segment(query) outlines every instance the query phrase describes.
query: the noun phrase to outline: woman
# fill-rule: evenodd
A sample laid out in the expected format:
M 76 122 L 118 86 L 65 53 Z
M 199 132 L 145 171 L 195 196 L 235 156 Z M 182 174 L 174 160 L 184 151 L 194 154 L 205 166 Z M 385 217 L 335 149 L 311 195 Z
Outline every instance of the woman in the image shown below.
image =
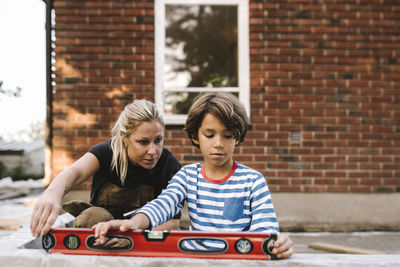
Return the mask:
M 63 196 L 75 186 L 93 177 L 90 203 L 76 201 L 65 204 L 63 208 L 77 217 L 75 221 L 75 227 L 83 227 L 87 228 L 99 222 L 114 219 L 122 219 L 126 212 L 139 208 L 149 201 L 158 196 L 181 166 L 174 156 L 163 146 L 164 134 L 164 123 L 155 105 L 148 100 L 135 100 L 124 108 L 111 132 L 111 140 L 103 142 L 94 146 L 84 155 L 64 171 L 58 174 L 36 203 L 33 209 L 30 226 L 32 235 L 36 237 L 46 234 L 50 229 L 59 214 Z M 161 226 L 156 230 L 174 230 L 179 228 L 180 214 Z

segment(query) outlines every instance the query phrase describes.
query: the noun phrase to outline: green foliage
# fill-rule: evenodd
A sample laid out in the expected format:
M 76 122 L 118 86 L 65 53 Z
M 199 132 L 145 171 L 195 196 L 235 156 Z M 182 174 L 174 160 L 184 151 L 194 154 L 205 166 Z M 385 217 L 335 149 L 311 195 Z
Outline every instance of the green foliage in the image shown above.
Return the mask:
M 225 77 L 218 74 L 211 74 L 209 78 L 209 80 L 205 80 L 204 82 L 204 86 L 209 87 L 227 87 L 232 86 L 230 80 Z
M 11 170 L 11 171 L 6 175 L 11 177 L 13 181 L 22 180 L 35 179 L 39 179 L 43 178 L 44 174 L 30 174 L 23 171 L 23 169 L 22 165 L 19 165 Z
M 236 7 L 222 6 L 211 6 L 199 5 L 199 8 L 195 10 L 190 6 L 176 6 L 174 5 L 165 12 L 169 23 L 166 29 L 166 45 L 173 50 L 183 45 L 183 52 L 185 56 L 180 58 L 169 58 L 173 63 L 173 70 L 176 72 L 189 71 L 192 79 L 188 86 L 191 87 L 201 87 L 205 85 L 214 87 L 237 86 L 238 81 L 236 77 L 237 67 L 237 11 Z
M 177 114 L 187 114 L 194 100 L 199 94 L 200 93 L 189 93 L 183 92 L 185 93 L 179 93 L 183 95 L 184 95 L 184 100 L 176 103 L 176 104 L 174 107 L 174 113 Z M 179 94 L 178 92 L 177 94 Z
M 22 165 L 20 165 L 16 167 L 11 170 L 9 175 L 13 178 L 20 179 L 23 175 L 23 169 Z

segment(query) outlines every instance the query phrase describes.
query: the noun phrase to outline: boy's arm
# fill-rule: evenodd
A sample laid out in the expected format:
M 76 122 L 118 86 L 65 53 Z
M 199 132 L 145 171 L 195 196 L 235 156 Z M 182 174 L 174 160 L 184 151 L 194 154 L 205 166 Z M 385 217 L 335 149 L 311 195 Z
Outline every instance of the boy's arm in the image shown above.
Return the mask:
M 277 219 L 271 197 L 270 192 L 264 177 L 262 176 L 253 184 L 250 199 L 250 203 L 252 212 L 252 216 L 250 228 L 250 231 L 255 232 L 260 232 L 279 233 L 279 227 Z
M 272 232 L 278 233 L 278 237 L 274 244 L 274 248 L 271 252 L 276 255 L 278 259 L 284 259 L 290 257 L 293 253 L 293 242 L 288 235 L 279 233 L 279 227 L 277 219 L 271 197 L 267 184 L 263 176 L 262 179 L 255 183 L 252 189 L 251 198 L 251 204 L 253 212 L 252 217 L 252 222 L 250 227 L 250 231 L 260 231 L 274 233 Z
M 180 228 L 179 229 L 180 224 L 180 220 L 178 219 L 172 219 L 168 221 L 153 228 L 154 231 L 174 230 L 179 230 Z
M 160 195 L 155 199 L 143 206 L 138 212 L 146 215 L 149 221 L 149 227 L 153 230 L 153 228 L 170 220 L 178 213 L 182 211 L 183 207 L 183 200 L 185 200 L 187 196 L 187 187 L 186 176 L 184 166 L 170 181 L 166 189 L 164 189 Z

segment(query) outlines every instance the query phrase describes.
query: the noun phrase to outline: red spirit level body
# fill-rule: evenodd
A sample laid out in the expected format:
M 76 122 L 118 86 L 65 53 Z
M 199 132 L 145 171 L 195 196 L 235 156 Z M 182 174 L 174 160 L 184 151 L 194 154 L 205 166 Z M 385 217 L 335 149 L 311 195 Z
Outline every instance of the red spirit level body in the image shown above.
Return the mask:
M 237 233 L 229 232 L 209 232 L 187 231 L 143 231 L 133 230 L 125 232 L 115 231 L 110 231 L 106 236 L 108 241 L 106 243 L 115 245 L 107 245 L 98 246 L 94 245 L 95 242 L 94 231 L 90 229 L 72 228 L 53 228 L 43 237 L 42 242 L 43 248 L 52 253 L 57 253 L 81 255 L 129 256 L 146 257 L 176 257 L 199 258 L 228 259 L 268 260 L 277 258 L 271 252 L 273 244 L 277 237 L 275 234 L 244 232 Z M 192 244 L 199 245 L 198 247 L 193 247 Z M 206 244 L 211 244 L 214 246 L 210 247 Z

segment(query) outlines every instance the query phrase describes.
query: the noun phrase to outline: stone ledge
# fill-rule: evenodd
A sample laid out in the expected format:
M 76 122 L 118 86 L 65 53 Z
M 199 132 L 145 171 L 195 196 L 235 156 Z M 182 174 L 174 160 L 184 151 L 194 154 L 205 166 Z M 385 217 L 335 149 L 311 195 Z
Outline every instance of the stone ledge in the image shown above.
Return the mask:
M 272 193 L 272 197 L 281 229 L 281 231 L 308 231 L 312 232 L 319 231 L 345 232 L 356 231 L 400 231 L 400 225 L 400 193 L 362 194 L 316 193 Z

